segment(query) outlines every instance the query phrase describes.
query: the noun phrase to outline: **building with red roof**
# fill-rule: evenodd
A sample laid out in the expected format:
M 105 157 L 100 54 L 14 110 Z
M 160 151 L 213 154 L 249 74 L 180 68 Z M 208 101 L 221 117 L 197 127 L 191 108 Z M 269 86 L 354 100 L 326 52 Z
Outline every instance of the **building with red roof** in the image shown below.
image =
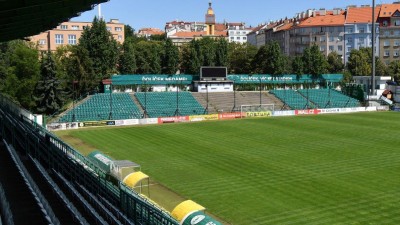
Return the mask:
M 392 4 L 381 4 L 380 10 L 378 18 L 379 28 L 379 45 L 380 58 L 384 63 L 388 65 L 392 61 L 400 60 L 400 2 L 396 2 Z

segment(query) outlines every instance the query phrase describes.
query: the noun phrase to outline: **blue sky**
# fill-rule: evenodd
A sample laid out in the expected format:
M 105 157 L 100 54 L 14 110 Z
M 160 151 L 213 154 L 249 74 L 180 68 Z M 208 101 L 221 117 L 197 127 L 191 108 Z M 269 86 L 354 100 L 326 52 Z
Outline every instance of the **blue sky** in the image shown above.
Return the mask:
M 112 0 L 101 5 L 102 13 L 106 21 L 112 18 L 117 18 L 123 23 L 131 25 L 136 30 L 145 27 L 154 27 L 164 29 L 165 23 L 177 19 L 187 21 L 204 21 L 204 16 L 208 7 L 208 0 Z M 218 22 L 222 22 L 225 20 L 229 22 L 244 22 L 248 25 L 256 26 L 261 23 L 286 17 L 291 18 L 298 12 L 308 9 L 315 9 L 324 8 L 329 9 L 338 8 L 345 8 L 349 5 L 372 5 L 372 0 L 245 0 L 241 1 L 237 0 L 212 0 L 213 8 Z M 92 21 L 93 17 L 97 14 L 97 7 L 92 10 L 84 13 L 79 17 L 73 18 L 72 21 Z M 376 4 L 392 3 L 394 1 L 380 0 L 375 0 Z

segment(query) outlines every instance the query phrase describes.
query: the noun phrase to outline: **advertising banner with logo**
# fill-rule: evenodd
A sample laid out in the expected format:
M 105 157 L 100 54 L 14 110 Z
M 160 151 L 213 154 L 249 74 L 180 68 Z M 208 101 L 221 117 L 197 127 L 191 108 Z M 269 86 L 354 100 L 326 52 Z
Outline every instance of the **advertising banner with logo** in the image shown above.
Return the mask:
M 162 117 L 158 118 L 158 124 L 169 123 L 186 122 L 190 121 L 189 120 L 189 116 L 176 116 L 174 117 Z
M 339 108 L 329 108 L 327 109 L 321 109 L 319 110 L 319 114 L 325 114 L 340 113 L 341 111 L 341 109 Z
M 232 119 L 241 118 L 245 116 L 245 114 L 240 112 L 234 112 L 232 113 L 222 113 L 218 114 L 219 121 L 220 120 L 225 120 Z
M 78 125 L 80 127 L 86 127 L 103 126 L 114 126 L 116 124 L 115 121 L 89 121 L 87 122 L 79 122 Z
M 211 114 L 207 115 L 199 115 L 189 116 L 189 121 L 193 122 L 198 121 L 205 121 L 214 120 L 218 120 L 218 114 Z
M 320 113 L 320 110 L 318 109 L 307 109 L 305 110 L 295 110 L 295 115 L 315 115 Z
M 295 111 L 293 110 L 290 110 L 286 111 L 275 111 L 273 112 L 273 116 L 293 116 L 295 115 Z
M 270 111 L 263 111 L 259 112 L 246 112 L 245 115 L 247 117 L 268 117 L 272 116 L 272 112 Z
M 154 124 L 158 124 L 158 118 L 146 118 L 144 119 L 140 119 L 139 122 L 141 125 Z
M 139 120 L 137 119 L 129 119 L 125 120 L 119 120 L 115 121 L 115 125 L 117 126 L 132 125 L 137 125 L 139 124 Z

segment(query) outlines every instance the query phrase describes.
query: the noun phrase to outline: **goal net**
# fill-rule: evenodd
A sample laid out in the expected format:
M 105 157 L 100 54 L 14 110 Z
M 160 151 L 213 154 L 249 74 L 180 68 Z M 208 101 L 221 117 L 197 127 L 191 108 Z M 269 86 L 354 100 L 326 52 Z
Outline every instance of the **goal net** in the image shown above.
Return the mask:
M 255 105 L 241 105 L 241 112 L 242 116 L 249 117 L 267 117 L 272 116 L 272 115 L 274 111 L 274 104 L 259 104 Z

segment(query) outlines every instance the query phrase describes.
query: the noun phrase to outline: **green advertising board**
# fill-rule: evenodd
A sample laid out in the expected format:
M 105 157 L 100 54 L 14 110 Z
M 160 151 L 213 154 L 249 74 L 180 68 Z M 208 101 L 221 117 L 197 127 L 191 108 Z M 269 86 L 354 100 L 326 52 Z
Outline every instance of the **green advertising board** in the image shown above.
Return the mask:
M 197 211 L 188 215 L 181 223 L 183 225 L 222 225 L 221 223 L 215 220 L 207 215 L 203 214 L 205 213 L 201 211 Z
M 148 74 L 146 75 L 113 75 L 111 79 L 113 85 L 169 85 L 180 84 L 184 85 L 188 85 L 192 83 L 193 77 L 192 75 L 181 74 L 179 75 L 168 75 L 152 74 Z
M 286 75 L 280 75 L 258 74 L 251 75 L 245 74 L 234 74 L 226 76 L 228 79 L 233 81 L 238 84 L 253 83 L 259 83 L 280 84 L 284 84 L 309 83 L 316 82 L 314 83 L 325 82 L 333 82 L 335 83 L 343 81 L 343 74 L 323 74 L 319 76 L 315 77 L 308 75 L 296 75 L 292 74 Z

